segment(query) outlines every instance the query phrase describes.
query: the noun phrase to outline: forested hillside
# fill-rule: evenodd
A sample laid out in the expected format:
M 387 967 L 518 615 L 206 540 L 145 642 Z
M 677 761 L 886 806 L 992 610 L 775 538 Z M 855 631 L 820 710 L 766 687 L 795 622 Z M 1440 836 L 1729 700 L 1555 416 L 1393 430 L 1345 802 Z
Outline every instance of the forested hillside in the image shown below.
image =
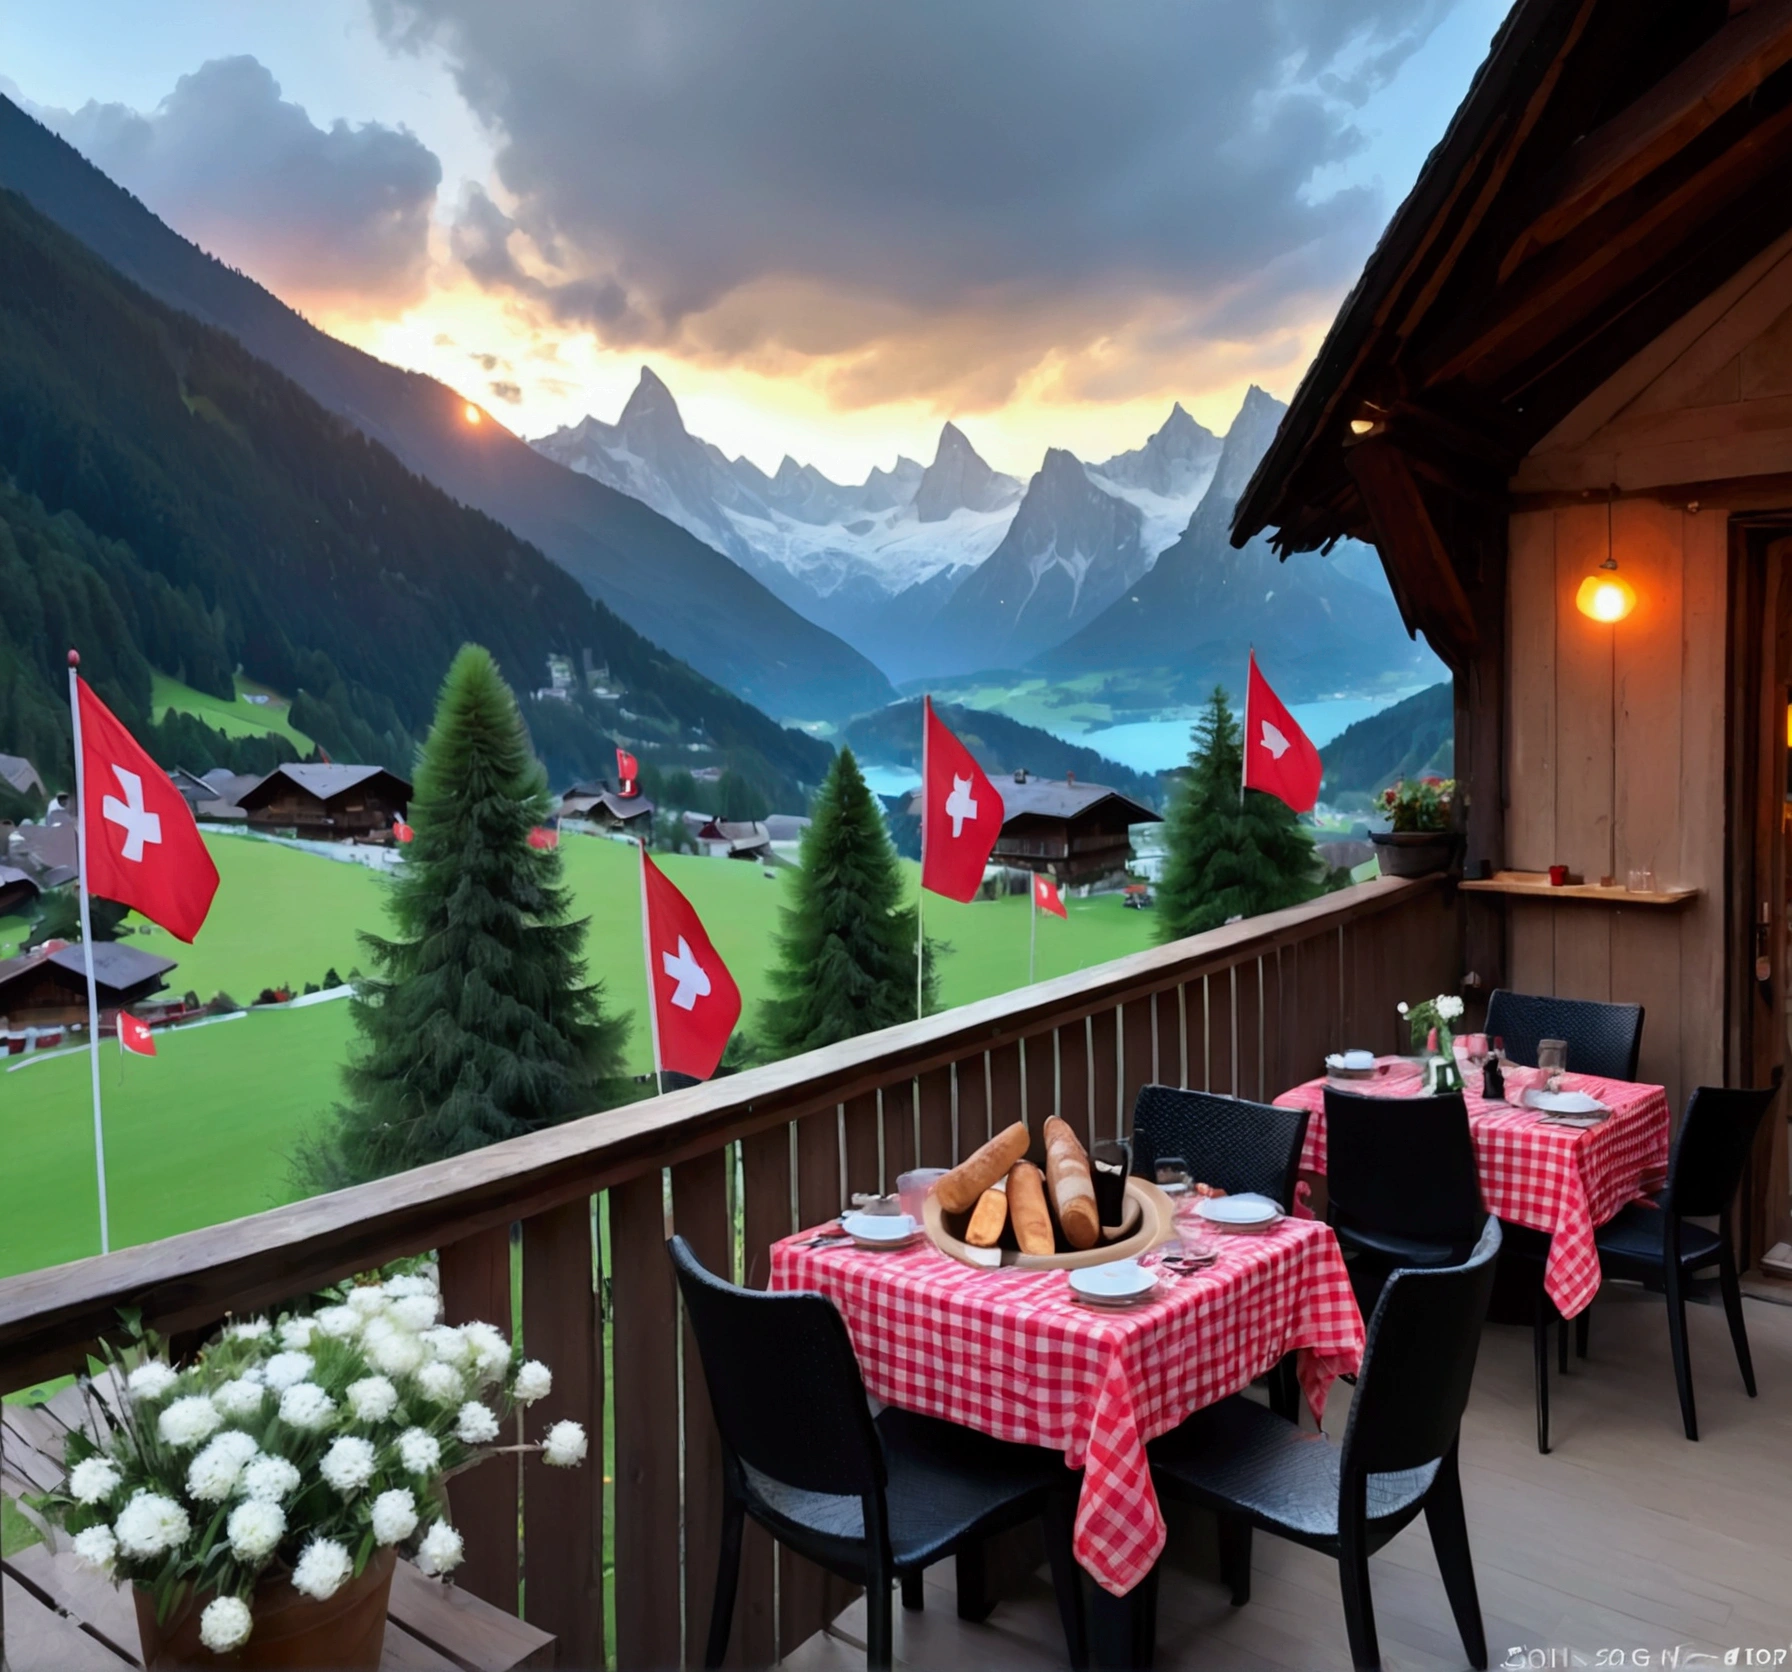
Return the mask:
M 66 753 L 63 650 L 78 643 L 92 681 L 137 726 L 147 722 L 151 666 L 206 692 L 230 696 L 235 668 L 295 697 L 292 721 L 339 758 L 368 758 L 406 769 L 451 655 L 467 639 L 487 645 L 519 691 L 545 684 L 550 653 L 607 664 L 630 712 L 630 735 L 650 745 L 706 740 L 744 771 L 788 793 L 822 778 L 828 747 L 771 721 L 640 637 L 535 549 L 483 514 L 456 504 L 223 333 L 153 300 L 10 192 L 0 195 L 0 586 L 0 746 L 31 749 L 48 762 Z M 610 768 L 606 715 L 585 700 L 528 705 L 542 751 L 557 774 Z
M 1412 778 L 1430 771 L 1447 776 L 1453 772 L 1453 685 L 1443 680 L 1347 728 L 1320 751 L 1324 770 L 1324 794 L 1329 801 L 1348 793 L 1373 793 L 1403 777 Z

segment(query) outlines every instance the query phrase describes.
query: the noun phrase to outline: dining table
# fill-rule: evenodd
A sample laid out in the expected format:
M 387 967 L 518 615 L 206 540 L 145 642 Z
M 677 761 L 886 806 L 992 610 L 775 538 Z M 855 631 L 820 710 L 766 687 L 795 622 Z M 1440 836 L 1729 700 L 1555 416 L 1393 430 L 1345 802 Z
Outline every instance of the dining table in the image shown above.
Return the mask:
M 771 1247 L 769 1288 L 818 1292 L 834 1302 L 847 1326 L 867 1389 L 878 1401 L 965 1426 L 999 1439 L 1049 1448 L 1082 1473 L 1072 1546 L 1078 1562 L 1107 1593 L 1122 1598 L 1150 1573 L 1165 1543 L 1166 1529 L 1147 1458 L 1146 1444 L 1197 1410 L 1242 1390 L 1293 1351 L 1304 1397 L 1318 1419 L 1334 1378 L 1358 1371 L 1365 1335 L 1337 1239 L 1324 1223 L 1290 1216 L 1257 1233 L 1214 1233 L 1218 1256 L 1207 1269 L 1177 1274 L 1158 1264 L 1159 1284 L 1149 1299 L 1123 1309 L 1097 1307 L 1073 1297 L 1066 1270 L 968 1266 L 923 1240 L 901 1249 L 867 1249 L 843 1239 L 818 1242 L 813 1232 L 800 1233 Z
M 1608 1112 L 1594 1124 L 1578 1126 L 1547 1119 L 1522 1099 L 1545 1085 L 1542 1070 L 1511 1064 L 1504 1065 L 1505 1096 L 1496 1100 L 1485 1097 L 1483 1069 L 1459 1049 L 1456 1056 L 1464 1081 L 1464 1098 L 1485 1207 L 1502 1219 L 1546 1234 L 1550 1239 L 1544 1274 L 1544 1290 L 1564 1318 L 1576 1316 L 1595 1300 L 1601 1277 L 1594 1232 L 1629 1203 L 1646 1197 L 1666 1180 L 1672 1120 L 1665 1087 L 1576 1073 L 1559 1076 L 1557 1090 L 1586 1092 Z M 1275 1097 L 1276 1105 L 1308 1109 L 1311 1116 L 1299 1165 L 1302 1171 L 1324 1176 L 1327 1167 L 1325 1089 L 1373 1097 L 1410 1097 L 1424 1094 L 1427 1076 L 1419 1059 L 1381 1056 L 1364 1078 L 1316 1077 Z

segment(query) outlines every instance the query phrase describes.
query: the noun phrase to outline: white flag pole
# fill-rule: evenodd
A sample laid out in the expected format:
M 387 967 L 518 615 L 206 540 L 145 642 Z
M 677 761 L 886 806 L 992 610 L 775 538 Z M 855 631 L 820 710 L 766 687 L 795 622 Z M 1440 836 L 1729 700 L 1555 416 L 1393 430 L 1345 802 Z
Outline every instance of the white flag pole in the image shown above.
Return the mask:
M 1254 645 L 1249 652 L 1247 671 L 1247 684 L 1244 708 L 1244 722 L 1242 732 L 1241 763 L 1241 775 L 1239 809 L 1242 815 L 1248 771 L 1250 742 L 1250 706 L 1252 683 L 1251 674 L 1254 670 Z
M 1039 897 L 1039 883 L 1037 875 L 1029 873 L 1030 923 L 1029 948 L 1029 986 L 1036 981 L 1037 920 Z
M 916 988 L 916 1017 L 920 1020 L 924 1013 L 924 913 L 928 778 L 928 720 L 930 713 L 930 694 L 923 694 L 923 733 L 920 829 L 921 874 L 917 897 Z
M 653 957 L 646 877 L 647 851 L 645 840 L 637 838 L 640 854 L 641 920 L 655 1088 L 656 1095 L 664 1090 L 654 978 Z
M 87 991 L 95 1156 L 98 1194 L 101 1254 L 109 1253 L 109 1215 L 102 1115 L 99 1013 L 88 886 L 88 797 L 85 779 L 78 681 L 79 654 L 71 649 L 68 655 L 69 698 L 71 707 L 75 768 L 79 921 L 83 947 Z

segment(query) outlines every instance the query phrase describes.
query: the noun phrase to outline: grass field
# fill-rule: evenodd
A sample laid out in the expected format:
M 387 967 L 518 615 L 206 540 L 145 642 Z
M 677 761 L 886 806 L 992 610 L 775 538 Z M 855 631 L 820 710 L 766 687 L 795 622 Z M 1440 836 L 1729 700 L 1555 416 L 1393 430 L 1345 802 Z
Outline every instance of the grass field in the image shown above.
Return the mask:
M 235 682 L 237 694 L 233 702 L 194 689 L 158 672 L 152 676 L 152 716 L 158 721 L 170 709 L 188 713 L 229 736 L 249 736 L 276 733 L 289 739 L 304 756 L 314 747 L 311 739 L 289 725 L 290 701 L 266 688 L 237 675 Z M 251 696 L 266 697 L 266 702 L 249 701 Z
M 333 1003 L 159 1035 L 156 1059 L 122 1058 L 113 1042 L 101 1048 L 114 1247 L 258 1211 L 287 1199 L 286 1160 L 294 1141 L 334 1102 L 352 1032 L 346 1003 Z M 319 980 L 332 964 L 344 975 L 361 961 L 356 930 L 384 930 L 384 879 L 369 871 L 242 836 L 209 837 L 222 885 L 209 922 L 192 948 L 153 928 L 131 943 L 180 960 L 170 984 L 208 997 L 221 988 L 246 1003 L 264 986 Z M 80 1257 L 98 1248 L 87 1059 L 78 1052 L 0 1074 L 0 1275 Z M 650 1068 L 635 853 L 629 847 L 595 838 L 569 838 L 562 849 L 579 910 L 589 921 L 587 956 L 614 1009 L 632 1013 L 630 1064 L 640 1073 Z M 746 1029 L 753 1030 L 788 872 L 770 881 L 757 865 L 664 855 L 659 862 L 696 907 L 743 991 Z M 942 965 L 943 1002 L 959 1004 L 1024 984 L 1027 973 L 1027 902 L 1025 896 L 964 906 L 928 897 L 928 933 L 954 948 Z M 1041 979 L 1124 955 L 1149 943 L 1150 918 L 1106 897 L 1069 903 L 1069 923 L 1042 916 L 1039 933 Z

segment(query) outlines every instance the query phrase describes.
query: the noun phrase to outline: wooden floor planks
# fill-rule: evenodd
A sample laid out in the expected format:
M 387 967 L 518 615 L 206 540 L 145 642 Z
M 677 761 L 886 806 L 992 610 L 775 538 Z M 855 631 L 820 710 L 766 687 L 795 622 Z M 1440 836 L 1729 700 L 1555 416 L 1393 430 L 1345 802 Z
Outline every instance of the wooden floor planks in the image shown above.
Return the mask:
M 1745 1398 L 1720 1307 L 1695 1304 L 1688 1320 L 1702 1440 L 1682 1438 L 1660 1298 L 1609 1285 L 1593 1313 L 1591 1359 L 1552 1379 L 1553 1454 L 1536 1453 L 1530 1331 L 1490 1325 L 1485 1335 L 1461 1450 L 1465 1496 L 1491 1661 L 1496 1668 L 1512 1648 L 1577 1651 L 1591 1667 L 1599 1650 L 1650 1650 L 1654 1665 L 1670 1647 L 1709 1653 L 1792 1644 L 1792 1562 L 1786 1553 L 1786 1506 L 1792 1490 L 1792 1308 L 1752 1298 L 1744 1303 L 1761 1397 Z M 1250 1605 L 1234 1610 L 1216 1579 L 1210 1530 L 1198 1521 L 1174 1530 L 1161 1586 L 1157 1666 L 1169 1672 L 1296 1672 L 1349 1665 L 1334 1565 L 1316 1554 L 1259 1534 Z M 925 1614 L 897 1614 L 897 1663 L 917 1668 L 957 1664 L 1021 1672 L 1065 1664 L 1056 1613 L 1043 1575 L 1003 1603 L 983 1627 L 956 1620 L 949 1562 L 930 1570 Z M 1466 1667 L 1421 1519 L 1372 1560 L 1371 1572 L 1385 1668 Z M 785 1660 L 797 1672 L 864 1667 L 862 1602 Z M 1325 1426 L 1341 1435 L 1349 1404 L 1335 1395 Z

